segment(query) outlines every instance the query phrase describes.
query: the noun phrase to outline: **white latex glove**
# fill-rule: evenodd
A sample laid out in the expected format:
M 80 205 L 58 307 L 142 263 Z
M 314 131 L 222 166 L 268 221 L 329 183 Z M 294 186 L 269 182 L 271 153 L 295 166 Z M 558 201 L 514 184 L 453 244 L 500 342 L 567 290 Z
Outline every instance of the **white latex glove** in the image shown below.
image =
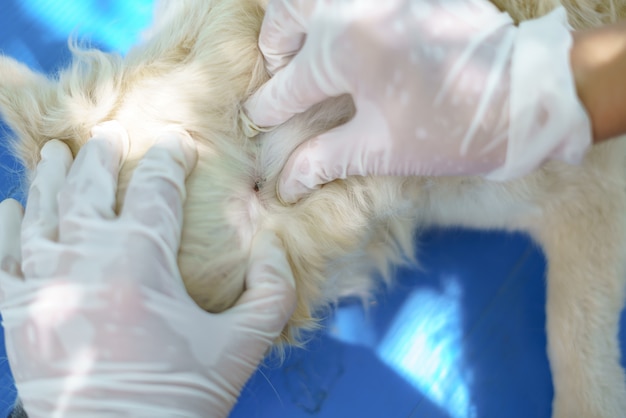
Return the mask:
M 128 144 L 124 130 L 112 121 L 96 128 L 90 141 L 80 151 L 73 165 L 70 150 L 60 141 L 51 141 L 44 146 L 22 222 L 21 206 L 11 199 L 0 204 L 1 237 L 0 308 L 3 317 L 8 357 L 24 407 L 30 417 L 223 417 L 228 414 L 240 391 L 288 320 L 296 304 L 293 277 L 280 243 L 273 233 L 263 232 L 256 236 L 251 251 L 245 292 L 235 306 L 222 314 L 210 314 L 198 308 L 185 291 L 176 262 L 182 223 L 182 207 L 185 196 L 184 180 L 196 161 L 195 145 L 188 135 L 180 131 L 165 131 L 156 145 L 150 149 L 134 173 L 121 214 L 115 215 L 116 174 Z M 20 222 L 22 243 L 20 263 Z
M 244 106 L 249 118 L 258 127 L 274 127 L 326 98 L 351 93 L 356 106 L 356 116 L 349 122 L 301 145 L 288 160 L 279 182 L 279 194 L 285 202 L 293 202 L 327 182 L 352 175 L 465 175 L 482 174 L 494 180 L 504 180 L 525 174 L 549 158 L 578 163 L 591 142 L 591 127 L 585 110 L 577 97 L 570 66 L 569 52 L 572 39 L 563 7 L 542 18 L 515 26 L 510 17 L 485 0 L 270 0 L 260 34 L 259 45 L 273 78 L 256 92 Z

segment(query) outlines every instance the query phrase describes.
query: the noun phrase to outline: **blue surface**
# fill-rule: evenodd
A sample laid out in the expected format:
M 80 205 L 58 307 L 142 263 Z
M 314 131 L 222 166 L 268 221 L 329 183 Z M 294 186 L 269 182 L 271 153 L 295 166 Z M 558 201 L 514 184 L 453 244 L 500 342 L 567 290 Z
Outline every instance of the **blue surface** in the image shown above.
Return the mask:
M 400 270 L 397 275 L 398 283 L 390 291 L 381 293 L 365 312 L 358 304 L 344 304 L 328 322 L 328 330 L 315 338 L 305 350 L 295 350 L 281 368 L 265 368 L 252 379 L 233 413 L 234 417 L 440 417 L 549 417 L 552 388 L 545 350 L 544 313 L 545 296 L 543 279 L 544 265 L 542 255 L 524 237 L 465 231 L 430 231 L 420 238 L 422 268 L 418 270 Z
M 421 269 L 405 269 L 397 271 L 397 283 L 390 289 L 382 290 L 367 307 L 347 300 L 326 322 L 325 330 L 314 336 L 306 348 L 292 350 L 282 365 L 271 359 L 251 378 L 231 416 L 237 418 L 372 417 L 487 417 L 550 417 L 552 386 L 546 354 L 544 261 L 541 252 L 523 236 L 455 230 L 431 230 L 420 238 Z M 68 60 L 66 38 L 74 29 L 79 36 L 87 36 L 103 48 L 125 52 L 141 28 L 149 21 L 151 0 L 132 1 L 3 0 L 0 16 L 0 50 L 27 63 L 33 68 L 50 72 Z M 0 197 L 17 196 L 16 182 L 19 168 L 0 146 Z M 0 416 L 6 415 L 15 396 L 3 349 L 4 343 L 0 339 Z

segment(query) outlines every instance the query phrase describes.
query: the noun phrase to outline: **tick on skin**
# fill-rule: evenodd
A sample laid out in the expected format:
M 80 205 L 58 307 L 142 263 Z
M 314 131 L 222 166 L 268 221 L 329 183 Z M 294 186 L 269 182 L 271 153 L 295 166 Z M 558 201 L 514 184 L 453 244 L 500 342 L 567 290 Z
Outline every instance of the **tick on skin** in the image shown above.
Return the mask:
M 266 180 L 265 178 L 257 178 L 255 180 L 253 188 L 255 192 L 259 192 L 263 185 Z

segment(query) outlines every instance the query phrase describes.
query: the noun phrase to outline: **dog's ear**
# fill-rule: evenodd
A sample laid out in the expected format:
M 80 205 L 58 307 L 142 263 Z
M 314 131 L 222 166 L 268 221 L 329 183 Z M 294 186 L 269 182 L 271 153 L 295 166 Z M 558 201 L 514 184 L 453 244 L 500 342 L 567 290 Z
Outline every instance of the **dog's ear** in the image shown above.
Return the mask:
M 55 100 L 55 92 L 54 83 L 43 75 L 33 71 L 26 66 L 9 57 L 0 55 L 0 116 L 3 121 L 14 133 L 12 145 L 13 150 L 27 166 L 33 165 L 38 157 L 40 148 L 46 140 L 44 132 L 44 125 L 47 111 Z

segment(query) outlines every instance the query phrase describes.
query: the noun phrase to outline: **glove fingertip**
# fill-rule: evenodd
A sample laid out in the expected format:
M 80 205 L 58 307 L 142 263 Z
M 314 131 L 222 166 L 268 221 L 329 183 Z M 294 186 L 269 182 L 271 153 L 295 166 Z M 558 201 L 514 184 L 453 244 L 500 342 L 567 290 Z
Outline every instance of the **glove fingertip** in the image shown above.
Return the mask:
M 276 195 L 279 202 L 285 206 L 293 205 L 302 199 L 306 197 L 326 183 L 335 179 L 333 178 L 327 178 L 328 171 L 325 166 L 329 161 L 327 158 L 319 158 L 319 153 L 320 137 L 313 138 L 302 144 L 295 150 L 286 163 L 276 184 Z
M 240 117 L 245 127 L 246 124 L 250 126 L 252 131 L 264 132 L 266 130 L 270 130 L 274 127 L 281 124 L 290 118 L 293 114 L 278 110 L 278 104 L 271 98 L 272 94 L 272 89 L 275 88 L 275 82 L 273 78 L 269 82 L 262 86 L 245 101 Z M 255 135 L 248 135 L 250 138 Z
M 156 146 L 163 146 L 177 155 L 176 148 L 182 150 L 183 159 L 179 160 L 184 163 L 186 175 L 189 175 L 197 163 L 198 155 L 197 145 L 191 136 L 186 130 L 174 125 L 171 125 L 166 127 L 160 135 L 156 139 Z
M 253 120 L 247 115 L 246 111 L 245 106 L 240 109 L 239 116 L 239 124 L 244 134 L 247 138 L 252 138 L 256 137 L 259 133 L 263 133 L 272 131 L 276 127 L 262 127 L 253 122 Z
M 121 123 L 116 120 L 111 120 L 100 123 L 91 129 L 91 137 L 99 136 L 103 136 L 111 139 L 116 145 L 120 147 L 120 164 L 125 161 L 130 151 L 130 140 L 127 131 Z
M 43 160 L 60 160 L 66 168 L 69 168 L 73 160 L 72 152 L 67 144 L 57 139 L 53 139 L 46 142 L 43 146 L 40 152 L 41 158 Z
M 15 219 L 19 214 L 20 220 L 23 215 L 24 211 L 23 207 L 20 202 L 12 198 L 8 198 L 0 202 L 0 219 Z
M 294 205 L 311 194 L 315 190 L 319 188 L 319 186 L 312 188 L 305 187 L 301 182 L 294 180 L 288 182 L 281 179 L 276 184 L 276 196 L 278 201 L 284 206 L 290 206 Z

